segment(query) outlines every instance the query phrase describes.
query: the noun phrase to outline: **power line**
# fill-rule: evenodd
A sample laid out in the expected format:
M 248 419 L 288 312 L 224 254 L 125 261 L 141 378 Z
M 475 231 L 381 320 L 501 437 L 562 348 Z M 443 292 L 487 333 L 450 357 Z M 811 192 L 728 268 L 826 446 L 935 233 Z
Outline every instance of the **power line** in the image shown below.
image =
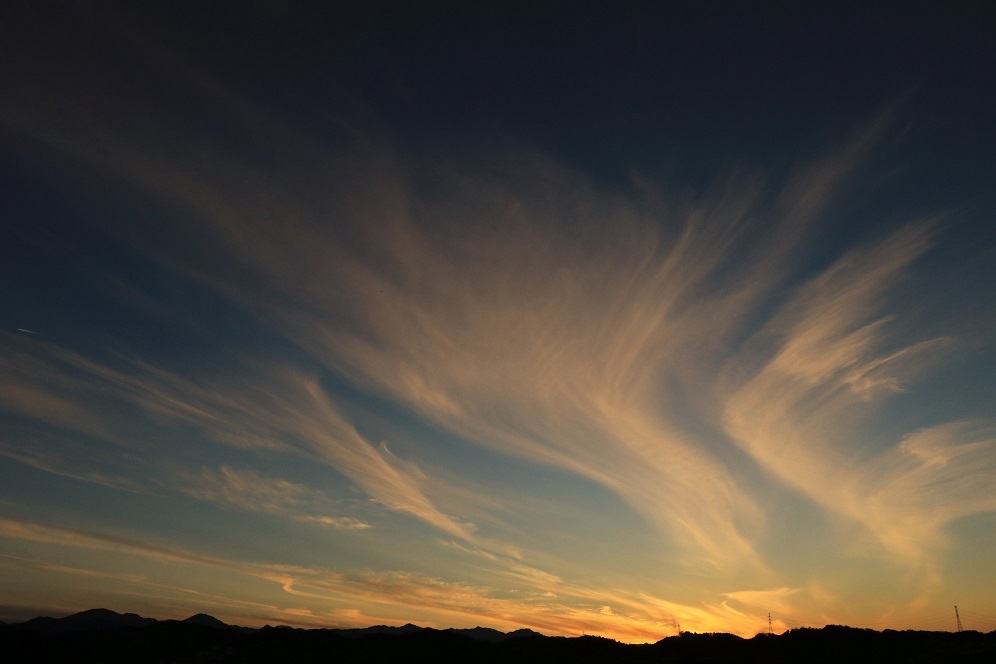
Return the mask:
M 966 617 L 974 620 L 989 623 L 996 623 L 996 616 L 983 614 L 981 613 L 969 610 L 967 611 L 960 608 L 960 612 L 966 614 Z

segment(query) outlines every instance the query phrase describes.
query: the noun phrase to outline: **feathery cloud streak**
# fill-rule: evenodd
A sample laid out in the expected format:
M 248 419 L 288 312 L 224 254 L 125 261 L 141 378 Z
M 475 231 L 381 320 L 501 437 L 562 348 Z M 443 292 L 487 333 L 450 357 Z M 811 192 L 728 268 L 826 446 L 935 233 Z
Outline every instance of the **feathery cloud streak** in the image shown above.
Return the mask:
M 909 433 L 902 439 L 875 450 L 867 422 L 880 402 L 903 389 L 904 378 L 945 352 L 954 340 L 947 338 L 930 339 L 895 348 L 887 331 L 891 321 L 883 313 L 882 300 L 910 263 L 928 247 L 930 232 L 926 224 L 906 228 L 871 247 L 849 253 L 816 278 L 801 288 L 761 334 L 776 338 L 776 351 L 760 371 L 732 394 L 725 404 L 725 424 L 731 438 L 739 442 L 757 462 L 825 507 L 844 514 L 866 525 L 888 551 L 911 563 L 930 563 L 929 554 L 944 543 L 943 527 L 960 516 L 994 510 L 996 494 L 990 487 L 996 452 L 990 423 L 952 422 Z
M 0 388 L 11 397 L 9 408 L 21 416 L 130 447 L 136 443 L 122 430 L 128 423 L 122 418 L 105 417 L 98 426 L 87 408 L 77 406 L 78 401 L 91 406 L 95 413 L 108 410 L 101 400 L 112 400 L 138 408 L 129 415 L 164 418 L 172 425 L 195 425 L 209 440 L 251 450 L 274 450 L 305 455 L 330 464 L 387 507 L 414 514 L 451 535 L 464 539 L 474 538 L 468 527 L 439 512 L 425 496 L 412 472 L 396 463 L 392 456 L 363 439 L 324 395 L 316 381 L 280 368 L 244 375 L 235 381 L 239 386 L 254 386 L 247 390 L 220 383 L 208 386 L 149 366 L 130 366 L 125 373 L 57 348 L 38 347 L 35 357 L 12 351 L 7 363 L 18 372 L 0 383 Z M 249 502 L 262 511 L 283 510 L 282 504 L 298 500 L 302 489 L 286 482 L 267 486 L 257 477 L 244 478 L 224 467 L 213 483 L 181 486 L 182 491 L 231 503 Z M 54 402 L 74 405 L 52 414 L 48 404 Z M 346 527 L 354 522 L 328 520 L 315 522 Z M 37 356 L 47 356 L 49 362 L 38 364 Z
M 581 177 L 534 154 L 500 154 L 497 168 L 443 162 L 421 179 L 382 146 L 343 159 L 314 146 L 301 157 L 326 186 L 320 201 L 299 182 L 221 162 L 212 170 L 224 175 L 192 180 L 187 162 L 165 158 L 131 169 L 140 147 L 110 140 L 119 173 L 195 214 L 200 234 L 207 230 L 207 249 L 198 255 L 158 255 L 157 259 L 192 273 L 310 352 L 312 360 L 476 443 L 583 475 L 617 492 L 644 516 L 716 563 L 749 556 L 763 516 L 726 458 L 723 439 L 703 445 L 686 432 L 687 419 L 707 419 L 721 398 L 708 373 L 720 369 L 729 344 L 785 277 L 784 262 L 819 218 L 881 127 L 874 126 L 831 156 L 798 173 L 773 198 L 755 181 L 733 178 L 704 199 L 675 200 L 653 190 L 636 199 L 596 190 Z M 887 277 L 925 248 L 925 232 L 907 231 L 911 239 L 881 247 L 877 270 L 867 274 L 853 256 L 838 263 L 787 306 L 806 310 L 770 369 L 738 392 L 756 397 L 774 370 L 811 374 L 809 381 L 848 367 L 880 324 L 849 331 L 847 323 L 873 307 Z M 259 390 L 261 399 L 277 404 L 283 430 L 310 439 L 310 448 L 376 496 L 466 540 L 470 532 L 429 505 L 407 478 L 358 435 L 312 379 L 281 377 L 297 392 L 294 400 Z M 885 358 L 852 368 L 847 380 L 865 396 L 882 386 Z M 724 410 L 785 415 L 783 426 L 792 426 L 792 414 L 769 398 L 751 405 L 736 395 Z M 236 408 L 246 421 L 254 415 L 202 392 L 204 419 L 218 419 L 212 408 Z M 823 295 L 843 280 L 855 291 L 842 299 Z M 840 340 L 837 353 L 819 353 L 842 330 L 855 333 Z M 59 143 L 89 158 L 88 145 Z M 805 457 L 805 468 L 819 468 L 826 459 Z M 248 278 L 234 282 L 229 266 L 238 266 Z M 667 412 L 681 401 L 692 413 Z M 276 122 L 267 128 L 278 136 L 288 133 Z M 260 446 L 275 443 L 255 435 Z M 732 438 L 743 436 L 733 423 Z

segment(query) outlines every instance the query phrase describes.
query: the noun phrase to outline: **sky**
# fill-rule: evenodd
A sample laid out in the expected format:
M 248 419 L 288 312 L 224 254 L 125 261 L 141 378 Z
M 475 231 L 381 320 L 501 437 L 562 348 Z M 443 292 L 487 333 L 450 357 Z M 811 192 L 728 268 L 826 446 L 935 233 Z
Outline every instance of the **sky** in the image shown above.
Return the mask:
M 952 630 L 956 604 L 966 629 L 996 630 L 996 408 L 996 163 L 994 18 L 982 3 L 517 3 L 178 2 L 4 3 L 0 22 L 0 620 L 9 622 L 100 607 L 168 619 L 204 612 L 239 625 L 488 627 L 650 642 L 685 631 L 756 635 L 822 624 Z

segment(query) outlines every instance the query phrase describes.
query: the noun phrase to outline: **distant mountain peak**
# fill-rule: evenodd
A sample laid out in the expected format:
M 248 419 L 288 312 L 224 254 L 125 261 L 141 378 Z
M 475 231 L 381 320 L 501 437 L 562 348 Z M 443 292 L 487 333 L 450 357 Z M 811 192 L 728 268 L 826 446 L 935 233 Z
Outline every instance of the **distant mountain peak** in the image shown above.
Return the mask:
M 157 623 L 154 618 L 146 618 L 134 613 L 121 614 L 105 608 L 95 608 L 86 610 L 60 618 L 41 617 L 32 619 L 21 625 L 42 631 L 57 632 L 106 630 L 128 627 L 142 627 Z
M 478 626 L 473 628 L 450 628 L 446 631 L 466 636 L 475 640 L 493 643 L 500 643 L 512 639 L 534 636 L 544 636 L 541 634 L 529 629 L 523 628 L 507 633 L 488 627 Z
M 182 622 L 192 624 L 196 624 L 209 627 L 218 628 L 230 628 L 231 626 L 212 616 L 204 613 L 198 613 L 183 620 Z
M 94 609 L 89 609 L 78 612 L 65 617 L 66 618 L 79 618 L 118 617 L 124 615 L 109 609 L 103 608 L 92 608 Z
M 530 629 L 526 628 L 522 628 L 506 634 L 510 638 L 537 637 L 543 637 L 544 635 L 540 633 Z

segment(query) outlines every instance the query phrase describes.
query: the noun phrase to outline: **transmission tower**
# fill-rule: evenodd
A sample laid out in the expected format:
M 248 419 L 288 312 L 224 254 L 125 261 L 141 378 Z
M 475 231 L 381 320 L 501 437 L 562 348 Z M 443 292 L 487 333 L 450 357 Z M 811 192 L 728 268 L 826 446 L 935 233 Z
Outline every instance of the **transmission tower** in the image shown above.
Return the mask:
M 956 619 L 956 632 L 963 632 L 963 627 L 960 618 L 957 605 L 955 605 L 954 608 Z
M 771 615 L 769 611 L 768 616 L 768 634 L 772 636 L 772 626 Z

